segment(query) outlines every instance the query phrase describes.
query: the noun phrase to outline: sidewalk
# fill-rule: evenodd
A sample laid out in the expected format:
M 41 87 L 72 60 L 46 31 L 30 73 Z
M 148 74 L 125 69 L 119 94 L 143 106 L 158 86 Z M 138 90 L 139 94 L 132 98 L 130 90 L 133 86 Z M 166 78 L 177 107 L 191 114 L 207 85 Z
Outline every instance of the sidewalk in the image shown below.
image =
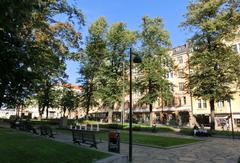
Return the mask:
M 163 149 L 143 146 L 133 145 L 133 162 L 136 163 L 194 163 L 237 163 L 238 157 L 240 157 L 240 140 L 235 140 L 220 138 L 216 138 L 208 137 L 206 141 L 196 143 L 187 145 L 180 147 L 167 149 Z M 71 135 L 60 133 L 56 136 L 55 140 L 60 141 L 66 143 L 72 143 L 72 139 Z M 108 141 L 104 141 L 98 144 L 98 149 L 96 149 L 100 151 L 107 152 L 108 150 Z M 120 148 L 120 154 L 124 155 L 128 155 L 128 150 L 129 146 L 125 143 L 121 143 Z M 156 135 L 161 135 L 167 136 L 169 133 L 156 133 Z M 177 136 L 182 137 L 181 134 Z M 176 136 L 175 134 L 170 136 Z
M 167 149 L 156 148 L 137 145 L 133 145 L 133 162 L 136 163 L 237 163 L 237 161 L 240 156 L 240 140 L 238 139 L 233 140 L 228 138 L 228 139 L 223 138 L 205 137 L 206 141 L 190 144 L 179 147 L 174 147 Z M 68 134 L 59 131 L 54 140 L 65 143 L 72 144 L 72 135 Z M 147 133 L 153 135 L 177 137 L 193 137 L 189 136 L 185 136 L 172 133 Z M 120 148 L 120 154 L 124 155 L 128 155 L 129 144 L 125 143 L 121 143 Z M 108 141 L 104 141 L 98 144 L 98 149 L 96 149 L 100 151 L 107 152 L 108 150 Z M 10 127 L 5 125 L 0 125 L 0 126 L 5 127 Z M 81 146 L 88 148 L 88 146 L 82 145 Z M 90 148 L 94 150 L 96 148 Z M 77 144 L 74 145 L 78 146 Z

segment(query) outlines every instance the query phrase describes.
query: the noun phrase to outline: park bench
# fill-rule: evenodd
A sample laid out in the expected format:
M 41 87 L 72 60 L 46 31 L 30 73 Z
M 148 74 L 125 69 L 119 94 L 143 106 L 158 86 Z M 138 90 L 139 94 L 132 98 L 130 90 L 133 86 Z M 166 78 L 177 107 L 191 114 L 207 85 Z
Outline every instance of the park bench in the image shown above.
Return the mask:
M 41 126 L 39 127 L 40 131 L 40 135 L 43 136 L 47 136 L 53 138 L 55 137 L 53 136 L 57 134 L 55 133 L 54 133 L 51 127 L 47 126 Z
M 90 144 L 90 147 L 95 147 L 97 149 L 96 133 L 94 131 L 78 130 L 72 130 L 72 132 L 73 142 L 75 143 L 82 144 L 80 143 L 86 144 Z
M 30 121 L 22 120 L 17 120 L 10 123 L 11 126 L 9 127 L 13 128 L 18 129 L 22 131 L 31 132 L 34 134 L 38 134 L 37 131 L 33 126 Z

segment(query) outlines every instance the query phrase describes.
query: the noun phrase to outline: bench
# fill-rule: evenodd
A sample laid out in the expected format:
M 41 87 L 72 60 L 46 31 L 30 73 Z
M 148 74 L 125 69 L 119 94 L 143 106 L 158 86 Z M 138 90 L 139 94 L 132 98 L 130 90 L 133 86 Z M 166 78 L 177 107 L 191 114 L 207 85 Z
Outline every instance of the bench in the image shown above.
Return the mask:
M 30 122 L 31 121 L 15 121 L 13 122 L 10 123 L 11 126 L 9 127 L 13 128 L 18 129 L 22 131 L 31 132 L 34 134 L 38 134 L 37 131 Z
M 54 133 L 52 129 L 50 128 L 52 127 L 46 126 L 41 126 L 39 127 L 40 131 L 40 135 L 43 136 L 47 136 L 53 138 L 55 137 L 53 136 L 57 134 L 55 133 Z
M 73 142 L 76 143 L 80 144 L 82 143 L 86 144 L 90 144 L 90 147 L 95 147 L 97 149 L 96 133 L 94 131 L 78 130 L 72 130 L 72 132 Z

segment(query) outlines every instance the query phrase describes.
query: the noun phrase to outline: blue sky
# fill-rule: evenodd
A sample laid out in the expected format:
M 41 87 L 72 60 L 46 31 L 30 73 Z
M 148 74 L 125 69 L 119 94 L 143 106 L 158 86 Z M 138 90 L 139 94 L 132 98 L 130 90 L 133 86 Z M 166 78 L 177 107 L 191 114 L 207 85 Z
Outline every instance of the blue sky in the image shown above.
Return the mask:
M 160 16 L 164 20 L 165 28 L 170 34 L 170 37 L 173 47 L 184 44 L 186 40 L 190 37 L 190 34 L 177 26 L 184 20 L 183 14 L 187 12 L 186 8 L 188 4 L 188 0 L 77 0 L 72 3 L 74 4 L 83 11 L 85 17 L 86 25 L 80 31 L 85 39 L 87 33 L 87 29 L 90 24 L 100 16 L 104 16 L 107 20 L 110 25 L 115 22 L 121 21 L 126 23 L 128 28 L 132 30 L 140 30 L 141 18 L 146 15 L 146 16 L 153 17 Z M 76 85 L 76 81 L 79 76 L 78 72 L 80 68 L 78 62 L 67 61 L 67 68 L 66 72 L 69 76 L 68 82 Z

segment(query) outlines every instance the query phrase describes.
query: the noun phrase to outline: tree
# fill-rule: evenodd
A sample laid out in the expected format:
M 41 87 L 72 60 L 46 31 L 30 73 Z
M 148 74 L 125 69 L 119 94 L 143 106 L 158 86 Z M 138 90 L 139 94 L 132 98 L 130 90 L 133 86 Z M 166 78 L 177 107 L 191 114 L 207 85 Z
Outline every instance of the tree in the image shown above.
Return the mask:
M 98 92 L 97 94 L 101 101 L 104 107 L 106 107 L 108 111 L 108 123 L 112 123 L 112 115 L 115 105 L 120 103 L 123 95 L 122 88 L 126 86 L 127 85 L 123 83 L 124 78 L 123 74 L 124 68 L 123 64 L 127 55 L 125 50 L 129 49 L 132 44 L 136 41 L 136 37 L 134 32 L 131 31 L 126 29 L 126 25 L 125 24 L 121 22 L 116 22 L 118 23 L 113 23 L 111 27 L 109 29 L 107 35 L 107 48 L 108 52 L 103 64 L 101 64 L 98 74 L 97 83 L 98 81 Z
M 14 107 L 22 103 L 28 97 L 34 94 L 35 88 L 39 86 L 39 82 L 46 79 L 46 76 L 53 74 L 60 69 L 64 68 L 64 61 L 68 58 L 75 58 L 77 53 L 70 53 L 69 48 L 79 48 L 79 45 L 81 37 L 79 33 L 73 28 L 77 22 L 79 26 L 83 25 L 83 16 L 80 10 L 71 6 L 64 0 L 44 1 L 28 1 L 24 0 L 20 2 L 10 1 L 2 1 L 1 3 L 0 26 L 1 24 L 0 33 L 1 37 L 0 41 L 1 53 L 0 51 L 1 58 L 0 62 L 1 66 L 0 75 L 0 107 L 4 106 L 7 107 Z M 60 14 L 65 15 L 68 19 L 63 22 L 57 20 L 55 16 Z M 50 70 L 48 64 L 53 62 L 56 64 L 52 66 Z
M 86 109 L 86 115 L 88 115 L 90 108 L 97 105 L 98 103 L 98 98 L 96 95 L 97 91 L 97 87 L 96 80 L 100 65 L 102 64 L 106 54 L 106 41 L 107 23 L 104 17 L 100 17 L 90 26 L 88 30 L 89 34 L 87 38 L 85 52 L 82 56 L 81 62 L 80 75 L 79 82 L 81 83 L 82 87 L 82 92 L 80 100 L 81 104 L 82 107 Z
M 190 66 L 192 73 L 189 74 L 189 80 L 188 85 L 192 92 L 193 96 L 209 100 L 211 113 L 211 129 L 215 130 L 215 107 L 214 103 L 219 100 L 224 100 L 232 98 L 233 90 L 231 89 L 233 84 L 237 81 L 237 74 L 239 74 L 239 63 L 240 59 L 225 42 L 235 37 L 240 24 L 239 1 L 231 2 L 233 1 L 219 0 L 214 1 L 210 0 L 197 0 L 190 3 L 188 7 L 188 12 L 185 16 L 186 20 L 180 26 L 186 27 L 195 32 L 191 40 L 192 44 L 193 52 L 190 58 Z
M 166 74 L 171 70 L 173 63 L 168 53 L 170 45 L 169 34 L 164 28 L 163 22 L 160 17 L 152 18 L 146 16 L 142 18 L 143 22 L 142 26 L 143 30 L 139 35 L 142 41 L 142 45 L 141 50 L 143 54 L 142 59 L 142 64 L 140 64 L 139 69 L 138 82 L 137 84 L 140 91 L 143 92 L 142 98 L 138 101 L 142 104 L 148 104 L 150 113 L 150 125 L 152 125 L 153 119 L 153 105 L 159 98 L 162 100 L 166 100 L 172 97 L 172 89 L 173 85 L 166 78 Z
M 71 88 L 64 88 L 63 90 L 63 94 L 61 100 L 61 106 L 63 110 L 63 114 L 64 118 L 66 116 L 65 114 L 67 110 L 69 114 L 70 112 L 75 110 L 79 105 L 79 95 L 72 90 Z

